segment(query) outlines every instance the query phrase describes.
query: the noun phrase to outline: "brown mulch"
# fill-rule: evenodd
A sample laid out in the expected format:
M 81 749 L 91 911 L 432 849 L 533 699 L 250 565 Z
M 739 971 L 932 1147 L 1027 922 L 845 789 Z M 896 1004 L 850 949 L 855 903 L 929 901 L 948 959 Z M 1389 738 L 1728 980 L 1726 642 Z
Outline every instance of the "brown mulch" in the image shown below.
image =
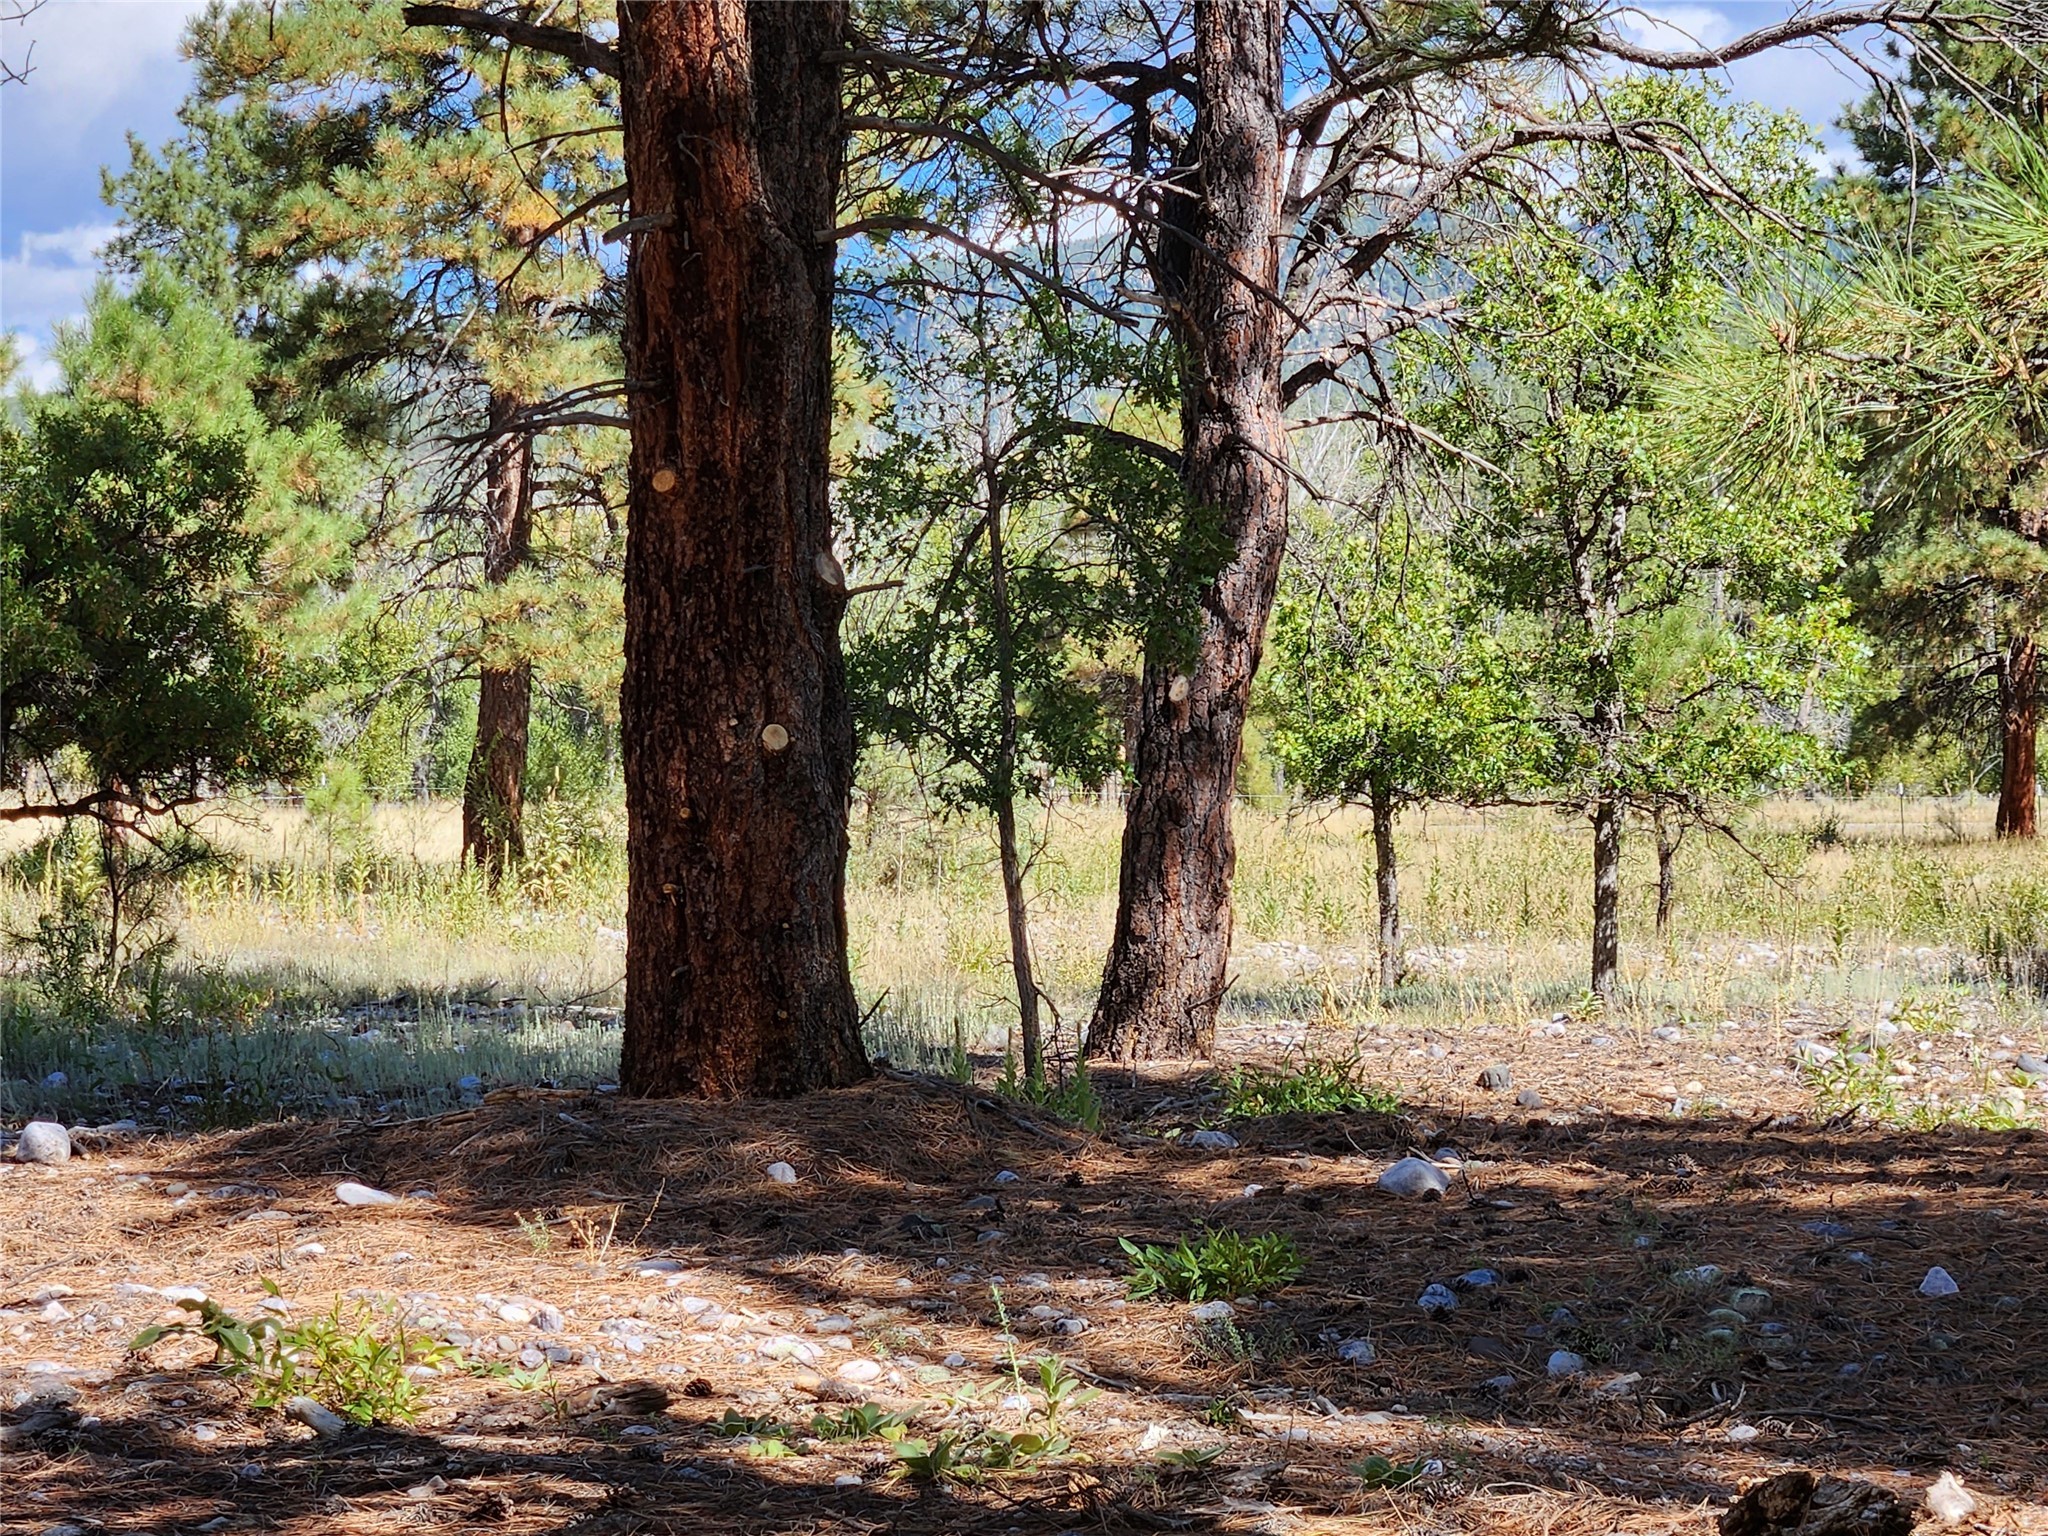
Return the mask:
M 1170 1135 L 1203 1119 L 1200 1078 L 1105 1084 L 1111 1128 L 1095 1136 L 953 1084 L 887 1074 L 858 1089 L 788 1104 L 674 1104 L 532 1090 L 424 1121 L 296 1124 L 128 1143 L 56 1170 L 9 1167 L 0 1179 L 0 1417 L 23 1428 L 1 1450 L 0 1532 L 254 1530 L 877 1532 L 1222 1530 L 1703 1534 L 1744 1482 L 1795 1466 L 1874 1479 L 1911 1502 L 1942 1468 L 1964 1477 L 1982 1529 L 2048 1534 L 2048 1139 L 2029 1131 L 1908 1133 L 1760 1118 L 1486 1115 L 1463 1105 L 1237 1124 L 1235 1150 L 1195 1152 Z M 302 1318 L 354 1293 L 442 1314 L 489 1342 L 572 1351 L 534 1391 L 494 1378 L 436 1377 L 417 1422 L 322 1441 L 204 1369 L 205 1350 L 178 1340 L 134 1358 L 124 1344 L 166 1304 L 136 1288 L 194 1284 L 238 1314 L 256 1308 L 270 1277 Z M 846 1393 L 834 1374 L 856 1358 L 881 1369 L 858 1393 L 912 1414 L 920 1436 L 1024 1423 L 1008 1396 L 1004 1316 L 1024 1357 L 1057 1352 L 1102 1392 L 1066 1415 L 1072 1456 L 968 1487 L 930 1488 L 891 1473 L 885 1446 L 829 1443 L 770 1460 L 708 1430 L 728 1409 L 800 1423 Z M 1300 1282 L 1205 1335 L 1177 1304 L 1122 1300 L 1122 1238 L 1165 1242 L 1208 1226 L 1291 1234 L 1307 1262 Z M 1450 1144 L 1466 1161 L 1444 1200 L 1410 1203 L 1377 1192 L 1375 1178 L 1394 1157 Z M 584 1406 L 592 1383 L 630 1377 L 669 1386 L 668 1407 L 650 1417 Z M 1369 1455 L 1423 1468 L 1405 1487 L 1374 1489 L 1349 1469 Z M 1436 1318 L 1414 1305 L 1425 1285 L 1495 1271 Z M 346 1178 L 409 1196 L 396 1207 L 345 1209 L 332 1192 Z M 493 1312 L 543 1303 L 563 1314 L 555 1335 Z M 1933 1263 L 1963 1287 L 1946 1301 L 1916 1294 Z M 1200 1468 L 1162 1465 L 1159 1450 L 1222 1447 Z M 1585 1374 L 1554 1381 L 1545 1364 L 1558 1349 L 1586 1357 Z M 1375 1363 L 1340 1364 L 1334 1344 L 1371 1338 Z M 1673 1274 L 1711 1263 L 1721 1278 L 1689 1287 Z M 775 1160 L 798 1170 L 793 1187 L 765 1179 Z M 1748 1317 L 1709 1316 L 1743 1290 Z M 794 1338 L 816 1359 L 771 1358 Z M 634 1272 L 659 1257 L 679 1275 Z

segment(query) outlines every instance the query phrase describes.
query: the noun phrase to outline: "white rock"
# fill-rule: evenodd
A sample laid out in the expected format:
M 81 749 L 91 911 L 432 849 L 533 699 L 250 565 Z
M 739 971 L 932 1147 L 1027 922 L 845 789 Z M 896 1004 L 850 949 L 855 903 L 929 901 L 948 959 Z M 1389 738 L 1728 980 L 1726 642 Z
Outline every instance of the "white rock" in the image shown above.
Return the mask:
M 812 1331 L 821 1335 L 850 1333 L 854 1326 L 851 1318 L 843 1315 L 831 1315 L 817 1319 L 812 1325 Z
M 853 1359 L 844 1363 L 836 1373 L 840 1380 L 855 1384 L 865 1384 L 878 1380 L 882 1374 L 882 1366 L 872 1359 Z
M 1793 1046 L 1793 1055 L 1800 1064 L 1817 1067 L 1827 1065 L 1837 1060 L 1840 1054 L 1836 1049 L 1814 1040 L 1800 1040 Z
M 1942 1267 L 1937 1265 L 1929 1269 L 1919 1287 L 1919 1294 L 1925 1297 L 1936 1298 L 1958 1295 L 1960 1287 L 1953 1277 Z
M 1203 1323 L 1214 1322 L 1232 1318 L 1236 1313 L 1231 1301 L 1219 1299 L 1193 1305 L 1188 1310 L 1187 1316 L 1192 1321 Z
M 38 1315 L 41 1321 L 48 1323 L 60 1323 L 71 1320 L 74 1315 L 58 1300 L 53 1299 L 44 1304 Z
M 1458 1303 L 1456 1295 L 1446 1286 L 1440 1283 L 1432 1283 L 1424 1289 L 1417 1301 L 1417 1306 L 1427 1314 L 1435 1315 L 1456 1310 Z
M 1961 1523 L 1976 1507 L 1976 1500 L 1952 1471 L 1944 1471 L 1927 1490 L 1924 1501 L 1928 1511 L 1945 1524 Z
M 1745 1423 L 1739 1423 L 1729 1427 L 1725 1436 L 1730 1442 L 1745 1443 L 1757 1439 L 1761 1432 L 1756 1426 Z
M 1002 1169 L 994 1176 L 993 1182 L 999 1184 L 1007 1184 L 1019 1182 L 1021 1176 L 1009 1169 Z
M 834 1477 L 834 1488 L 853 1488 L 863 1486 L 863 1480 L 860 1475 L 852 1473 L 841 1473 Z
M 296 1257 L 314 1257 L 323 1256 L 327 1250 L 323 1244 L 316 1242 L 306 1242 L 298 1245 L 291 1250 L 291 1254 Z
M 1377 1358 L 1375 1346 L 1368 1340 L 1363 1338 L 1356 1338 L 1343 1341 L 1337 1347 L 1337 1357 L 1346 1364 L 1363 1365 L 1374 1363 Z
M 1207 1129 L 1193 1131 L 1186 1139 L 1186 1144 L 1197 1149 L 1210 1150 L 1226 1150 L 1235 1148 L 1238 1144 L 1236 1138 L 1225 1132 Z
M 522 1326 L 532 1322 L 534 1314 L 528 1307 L 512 1302 L 508 1302 L 496 1307 L 496 1316 L 504 1322 L 517 1326 Z
M 165 1287 L 158 1293 L 166 1300 L 174 1304 L 187 1301 L 204 1303 L 208 1298 L 206 1291 L 200 1287 L 185 1285 Z
M 1676 1284 L 1688 1287 L 1704 1287 L 1713 1285 L 1721 1279 L 1723 1272 L 1719 1266 L 1712 1264 L 1703 1264 L 1698 1266 L 1673 1273 L 1671 1279 Z
M 331 1438 L 340 1436 L 347 1428 L 346 1420 L 310 1397 L 298 1396 L 290 1399 L 284 1404 L 284 1411 L 287 1416 L 313 1429 L 321 1436 Z
M 1443 1170 L 1424 1158 L 1408 1156 L 1393 1164 L 1381 1174 L 1377 1182 L 1382 1191 L 1406 1198 L 1427 1198 L 1441 1196 L 1450 1186 L 1450 1180 Z
M 400 1196 L 352 1181 L 346 1181 L 336 1186 L 335 1197 L 345 1206 L 358 1207 L 393 1205 L 399 1203 Z
M 1057 1333 L 1067 1336 L 1077 1336 L 1086 1331 L 1089 1322 L 1084 1318 L 1075 1316 L 1061 1319 L 1055 1323 L 1054 1328 Z
M 1141 1454 L 1152 1452 L 1169 1439 L 1168 1431 L 1156 1424 L 1150 1424 L 1138 1442 L 1138 1449 Z
M 72 1152 L 71 1140 L 68 1132 L 62 1125 L 44 1121 L 32 1121 L 23 1127 L 14 1150 L 16 1160 L 54 1166 L 68 1162 Z
M 641 1261 L 635 1265 L 633 1272 L 638 1277 L 650 1277 L 678 1273 L 683 1267 L 678 1260 L 667 1258 L 656 1258 Z
M 813 1364 L 820 1358 L 820 1350 L 816 1345 L 794 1336 L 780 1335 L 765 1340 L 759 1347 L 757 1353 L 765 1358 L 793 1360 L 806 1365 Z
M 765 1171 L 766 1177 L 773 1183 L 787 1186 L 797 1184 L 797 1171 L 786 1161 L 777 1161 L 768 1165 Z
M 1567 1350 L 1557 1350 L 1550 1355 L 1546 1364 L 1546 1374 L 1553 1378 L 1562 1378 L 1580 1375 L 1586 1370 L 1587 1362 L 1581 1354 Z

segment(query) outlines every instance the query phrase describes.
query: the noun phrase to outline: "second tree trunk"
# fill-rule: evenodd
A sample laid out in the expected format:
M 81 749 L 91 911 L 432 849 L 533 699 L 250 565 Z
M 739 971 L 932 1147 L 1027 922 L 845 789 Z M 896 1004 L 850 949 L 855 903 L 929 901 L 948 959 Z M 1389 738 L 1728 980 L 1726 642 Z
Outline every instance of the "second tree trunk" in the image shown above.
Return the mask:
M 527 761 L 531 706 L 531 664 L 526 658 L 504 656 L 496 627 L 500 617 L 494 611 L 483 623 L 476 732 L 464 787 L 463 854 L 495 885 L 523 856 L 523 785 Z M 494 393 L 489 402 L 490 425 L 494 435 L 486 462 L 482 574 L 487 588 L 502 588 L 527 562 L 531 548 L 532 439 L 512 426 L 522 406 L 516 399 Z
M 1999 837 L 2033 838 L 2036 834 L 2036 805 L 2039 662 L 2037 642 L 2031 634 L 2012 639 L 1999 674 L 2001 745 L 2001 781 L 1995 830 Z
M 1183 485 L 1196 545 L 1220 547 L 1222 559 L 1202 587 L 1190 654 L 1160 645 L 1148 656 L 1140 686 L 1133 780 L 1122 844 L 1118 912 L 1101 989 L 1085 1042 L 1089 1055 L 1127 1060 L 1206 1056 L 1226 983 L 1232 931 L 1230 891 L 1235 859 L 1231 821 L 1246 713 L 1283 554 L 1287 517 L 1286 446 L 1281 405 L 1282 317 L 1275 304 L 1280 243 L 1283 0 L 1200 0 L 1194 11 L 1193 54 L 1201 96 L 1193 130 L 1186 244 L 1162 264 L 1180 290 L 1169 293 L 1182 352 Z

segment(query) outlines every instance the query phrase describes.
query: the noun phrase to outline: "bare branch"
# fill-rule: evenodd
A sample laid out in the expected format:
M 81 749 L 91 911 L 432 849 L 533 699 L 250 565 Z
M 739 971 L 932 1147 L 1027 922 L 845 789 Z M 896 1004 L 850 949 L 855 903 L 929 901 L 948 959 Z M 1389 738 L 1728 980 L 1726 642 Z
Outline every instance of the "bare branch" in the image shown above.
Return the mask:
M 581 67 L 615 78 L 621 76 L 621 64 L 617 49 L 574 29 L 533 23 L 464 6 L 441 4 L 404 5 L 401 15 L 407 27 L 446 27 L 501 39 L 513 45 L 557 55 Z

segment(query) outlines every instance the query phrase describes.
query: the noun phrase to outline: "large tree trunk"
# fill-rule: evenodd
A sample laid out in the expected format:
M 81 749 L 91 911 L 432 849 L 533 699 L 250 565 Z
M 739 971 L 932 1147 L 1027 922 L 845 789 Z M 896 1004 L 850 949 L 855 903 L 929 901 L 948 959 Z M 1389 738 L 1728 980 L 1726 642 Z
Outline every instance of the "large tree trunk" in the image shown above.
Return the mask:
M 838 630 L 847 594 L 832 544 L 828 495 L 834 213 L 843 142 L 838 72 L 820 58 L 843 43 L 845 6 L 835 0 L 695 0 L 619 7 L 625 159 L 637 232 L 628 264 L 625 363 L 632 380 L 623 731 L 629 846 L 626 1007 L 621 1086 L 636 1095 L 788 1095 L 856 1080 L 868 1071 L 847 963 L 844 881 L 853 743 Z
M 1391 990 L 1405 978 L 1406 970 L 1399 904 L 1398 871 L 1394 838 L 1397 809 L 1388 787 L 1376 784 L 1372 787 L 1371 802 L 1379 940 L 1379 978 L 1382 991 Z
M 1192 236 L 1165 260 L 1183 360 L 1183 476 L 1192 522 L 1221 538 L 1222 562 L 1202 592 L 1192 655 L 1163 643 L 1150 648 L 1141 682 L 1134 776 L 1122 846 L 1118 913 L 1104 979 L 1085 1044 L 1089 1054 L 1127 1060 L 1206 1055 L 1225 986 L 1231 936 L 1232 812 L 1245 716 L 1285 543 L 1287 492 L 1280 384 L 1282 318 L 1275 304 L 1280 238 L 1283 0 L 1196 0 L 1193 61 L 1200 92 L 1189 155 L 1192 195 L 1174 201 Z
M 1593 907 L 1591 984 L 1593 993 L 1608 1004 L 1617 1000 L 1619 992 L 1620 923 L 1620 875 L 1623 811 L 1619 797 L 1605 789 L 1596 796 L 1593 813 Z
M 463 856 L 482 870 L 493 887 L 523 856 L 523 784 L 527 760 L 531 701 L 531 665 L 526 659 L 508 660 L 498 652 L 492 620 L 486 619 L 482 637 L 476 734 L 463 790 Z M 527 563 L 531 542 L 531 436 L 505 428 L 524 403 L 493 392 L 489 404 L 489 423 L 494 435 L 486 463 L 482 574 L 487 587 L 501 587 Z
M 2012 639 L 1999 678 L 2002 761 L 1995 833 L 2000 837 L 2033 838 L 2036 834 L 2036 793 L 2039 684 L 2038 675 L 2039 659 L 2037 641 L 2030 633 Z

